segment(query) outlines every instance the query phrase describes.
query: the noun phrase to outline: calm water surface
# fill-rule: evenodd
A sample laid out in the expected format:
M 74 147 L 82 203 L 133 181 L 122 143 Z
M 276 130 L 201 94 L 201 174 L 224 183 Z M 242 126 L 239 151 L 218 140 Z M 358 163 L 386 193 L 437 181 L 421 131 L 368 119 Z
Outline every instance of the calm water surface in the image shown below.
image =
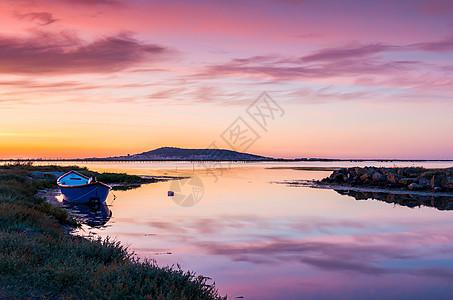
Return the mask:
M 302 171 L 283 169 L 267 169 L 271 166 L 288 164 L 235 164 L 230 168 L 219 168 L 213 174 L 199 165 L 190 163 L 88 163 L 88 168 L 100 171 L 122 171 L 133 174 L 192 176 L 200 181 L 163 182 L 145 185 L 137 189 L 126 191 L 114 191 L 115 201 L 111 194 L 108 199 L 112 216 L 104 226 L 92 227 L 86 225 L 81 233 L 115 237 L 142 258 L 153 258 L 160 266 L 178 264 L 185 270 L 191 270 L 214 279 L 221 293 L 232 299 L 240 296 L 249 299 L 453 299 L 453 211 L 443 211 L 430 207 L 406 207 L 375 200 L 359 201 L 331 190 L 292 187 L 272 182 L 298 179 L 321 179 L 331 173 L 323 171 Z M 189 207 L 183 207 L 174 203 L 174 197 L 168 197 L 167 192 L 175 189 L 179 196 L 195 195 L 196 205 Z M 391 163 L 301 163 L 289 164 L 295 166 L 307 166 L 395 165 Z M 452 165 L 447 163 L 397 163 L 396 165 L 423 165 L 427 167 L 439 167 Z M 178 194 L 178 183 L 181 188 Z

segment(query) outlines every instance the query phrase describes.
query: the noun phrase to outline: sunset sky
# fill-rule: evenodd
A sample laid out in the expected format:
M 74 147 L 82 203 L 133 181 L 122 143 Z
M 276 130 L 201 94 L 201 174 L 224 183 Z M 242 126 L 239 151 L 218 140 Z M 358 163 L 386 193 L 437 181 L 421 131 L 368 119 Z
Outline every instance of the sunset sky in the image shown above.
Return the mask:
M 214 141 L 219 148 L 232 148 L 222 139 L 222 135 L 239 116 L 260 136 L 246 151 L 251 153 L 277 157 L 453 159 L 453 0 L 350 1 L 280 0 L 244 1 L 46 0 L 5 0 L 0 2 L 0 158 L 77 157 L 109 156 L 143 152 L 164 146 L 191 148 L 206 148 Z M 246 110 L 264 91 L 283 109 L 268 121 L 266 128 L 260 127 Z

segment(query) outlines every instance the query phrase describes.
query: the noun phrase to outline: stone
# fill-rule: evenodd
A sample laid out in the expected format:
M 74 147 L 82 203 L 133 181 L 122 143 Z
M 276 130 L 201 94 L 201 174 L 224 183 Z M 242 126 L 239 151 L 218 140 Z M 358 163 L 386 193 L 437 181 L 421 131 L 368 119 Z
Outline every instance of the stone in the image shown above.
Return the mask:
M 352 178 L 357 177 L 357 173 L 354 171 L 349 171 L 347 175 L 348 180 L 349 179 L 354 179 Z
M 373 180 L 376 181 L 386 181 L 387 177 L 384 175 L 377 172 L 375 172 L 372 177 Z
M 420 178 L 419 179 L 418 184 L 424 187 L 431 187 L 431 180 L 423 177 L 422 177 Z
M 400 184 L 407 186 L 413 183 L 417 183 L 418 181 L 419 180 L 415 178 L 411 178 L 403 177 L 404 178 L 400 178 L 399 181 Z
M 357 174 L 358 175 L 360 176 L 364 174 L 365 170 L 363 168 L 357 167 L 356 166 L 355 171 Z
M 346 174 L 347 173 L 347 169 L 345 168 L 340 168 L 337 172 L 342 174 Z
M 344 176 L 346 175 L 339 173 L 335 173 L 333 179 L 336 181 L 344 181 Z
M 439 187 L 441 185 L 442 179 L 441 177 L 434 175 L 433 175 L 431 179 L 431 188 L 434 189 L 435 187 Z
M 390 168 L 382 168 L 382 173 L 385 175 L 387 175 L 391 173 L 396 173 L 396 171 Z
M 387 181 L 388 181 L 395 184 L 395 183 L 399 183 L 399 181 L 401 178 L 401 176 L 396 173 L 389 172 L 391 173 L 388 173 L 387 177 Z
M 410 190 L 420 190 L 424 188 L 422 185 L 415 183 L 410 184 L 408 187 Z
M 441 186 L 448 189 L 453 189 L 453 177 L 448 177 L 446 178 L 441 182 Z
M 407 168 L 405 171 L 405 175 L 408 177 L 413 177 L 411 178 L 418 177 L 420 175 L 420 171 L 418 169 L 414 168 Z

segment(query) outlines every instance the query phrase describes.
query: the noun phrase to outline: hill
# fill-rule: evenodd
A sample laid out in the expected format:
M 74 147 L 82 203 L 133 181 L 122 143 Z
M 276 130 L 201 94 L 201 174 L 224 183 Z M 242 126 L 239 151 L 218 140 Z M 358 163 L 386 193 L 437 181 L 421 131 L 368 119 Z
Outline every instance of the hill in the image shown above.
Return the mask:
M 137 154 L 124 156 L 110 157 L 106 159 L 115 160 L 272 160 L 273 158 L 256 155 L 229 150 L 221 149 L 187 149 L 172 147 L 162 147 L 157 149 Z

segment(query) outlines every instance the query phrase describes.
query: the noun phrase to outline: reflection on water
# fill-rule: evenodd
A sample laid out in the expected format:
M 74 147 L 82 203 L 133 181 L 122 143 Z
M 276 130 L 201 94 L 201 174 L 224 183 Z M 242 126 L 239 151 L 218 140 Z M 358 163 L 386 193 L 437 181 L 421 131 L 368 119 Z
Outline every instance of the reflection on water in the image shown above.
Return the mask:
M 375 192 L 365 191 L 343 190 L 334 190 L 340 194 L 350 196 L 358 200 L 364 200 L 373 199 L 403 206 L 412 207 L 410 208 L 423 206 L 432 207 L 436 208 L 440 210 L 453 210 L 453 196 L 438 196 L 434 194 L 430 195 L 417 194 L 413 193 L 402 194 L 402 193 L 397 194 L 389 192 Z
M 322 179 L 331 173 L 281 169 L 266 169 L 267 165 L 255 164 L 223 169 L 217 180 L 201 169 L 169 170 L 159 172 L 174 176 L 193 171 L 203 183 L 203 196 L 196 205 L 189 207 L 178 206 L 168 195 L 171 182 L 162 182 L 145 185 L 137 189 L 115 192 L 117 198 L 110 207 L 114 214 L 107 225 L 90 230 L 98 235 L 115 237 L 142 258 L 153 258 L 161 265 L 179 264 L 184 270 L 192 270 L 214 279 L 222 294 L 228 294 L 230 299 L 241 296 L 247 299 L 450 299 L 453 295 L 453 230 L 453 219 L 448 211 L 441 211 L 422 205 L 417 210 L 398 205 L 389 205 L 381 201 L 359 201 L 331 190 L 270 184 L 274 181 Z M 134 165 L 129 173 L 153 174 L 153 170 L 147 170 L 143 165 L 139 173 Z M 128 164 L 116 164 L 115 169 L 128 172 Z
M 67 209 L 71 215 L 79 219 L 82 223 L 87 225 L 91 227 L 98 227 L 106 224 L 110 220 L 112 213 L 105 202 L 96 205 L 76 204 L 65 201 L 62 206 Z

